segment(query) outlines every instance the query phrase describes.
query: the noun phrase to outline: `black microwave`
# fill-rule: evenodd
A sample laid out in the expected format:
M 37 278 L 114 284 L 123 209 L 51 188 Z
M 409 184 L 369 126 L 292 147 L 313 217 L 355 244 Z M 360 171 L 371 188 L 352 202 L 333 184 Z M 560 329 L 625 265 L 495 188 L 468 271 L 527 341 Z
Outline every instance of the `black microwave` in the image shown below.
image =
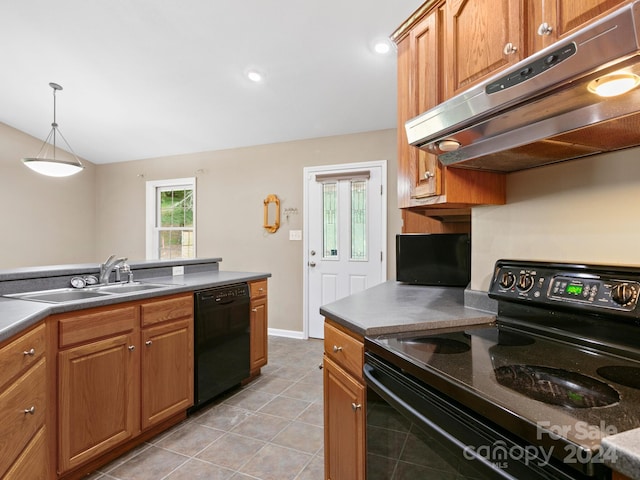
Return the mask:
M 419 285 L 446 286 L 466 286 L 470 283 L 471 269 L 471 244 L 470 235 L 466 234 L 397 234 L 396 239 L 396 279 L 400 282 Z

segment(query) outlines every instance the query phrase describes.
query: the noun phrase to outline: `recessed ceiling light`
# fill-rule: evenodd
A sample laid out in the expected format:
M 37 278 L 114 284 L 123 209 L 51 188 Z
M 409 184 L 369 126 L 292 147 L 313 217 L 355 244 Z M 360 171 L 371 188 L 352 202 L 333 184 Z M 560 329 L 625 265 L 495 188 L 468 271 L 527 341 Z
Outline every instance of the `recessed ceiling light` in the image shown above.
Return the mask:
M 379 39 L 373 42 L 373 49 L 375 53 L 382 55 L 384 55 L 388 54 L 391 50 L 391 45 L 389 40 L 387 39 Z
M 264 74 L 254 69 L 250 69 L 252 70 L 248 70 L 246 74 L 247 78 L 253 82 L 258 83 L 262 82 L 264 79 Z

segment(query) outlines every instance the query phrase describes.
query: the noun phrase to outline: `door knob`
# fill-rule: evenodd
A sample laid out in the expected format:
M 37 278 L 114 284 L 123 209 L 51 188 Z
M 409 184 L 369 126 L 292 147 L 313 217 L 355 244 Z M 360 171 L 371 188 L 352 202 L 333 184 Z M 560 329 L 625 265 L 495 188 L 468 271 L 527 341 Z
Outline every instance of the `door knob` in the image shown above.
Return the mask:
M 316 265 L 316 263 L 312 261 L 307 264 L 311 267 L 315 267 Z

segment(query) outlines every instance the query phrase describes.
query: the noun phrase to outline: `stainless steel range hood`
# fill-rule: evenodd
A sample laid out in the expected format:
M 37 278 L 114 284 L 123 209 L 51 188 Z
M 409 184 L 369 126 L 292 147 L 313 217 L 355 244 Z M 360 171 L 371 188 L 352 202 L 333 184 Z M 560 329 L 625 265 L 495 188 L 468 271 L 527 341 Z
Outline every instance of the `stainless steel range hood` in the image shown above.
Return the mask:
M 405 124 L 409 143 L 436 155 L 444 165 L 493 171 L 510 172 L 614 150 L 640 145 L 640 86 L 621 96 L 605 98 L 590 92 L 587 87 L 593 80 L 618 71 L 640 75 L 640 0 L 619 9 L 597 22 L 527 58 L 517 64 L 409 121 Z

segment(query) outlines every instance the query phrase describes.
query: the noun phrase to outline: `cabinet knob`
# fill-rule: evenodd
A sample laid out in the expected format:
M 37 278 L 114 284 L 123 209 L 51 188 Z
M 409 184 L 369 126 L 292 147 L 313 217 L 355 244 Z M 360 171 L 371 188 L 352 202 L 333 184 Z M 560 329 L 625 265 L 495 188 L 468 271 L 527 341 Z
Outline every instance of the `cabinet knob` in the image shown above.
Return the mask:
M 318 369 L 321 370 L 323 369 L 323 365 L 321 362 L 318 366 Z
M 129 351 L 134 351 L 135 349 L 135 345 L 131 345 L 128 347 Z
M 149 346 L 152 345 L 153 342 L 151 340 L 147 340 L 145 343 L 145 345 Z
M 260 287 L 258 290 L 259 292 L 263 292 L 264 290 L 264 288 Z
M 361 404 L 352 403 L 351 406 L 353 411 L 355 412 L 363 407 L 362 406 Z
M 435 178 L 435 174 L 429 171 L 426 171 L 424 174 L 424 178 L 428 180 L 431 178 Z
M 549 35 L 553 32 L 553 28 L 546 22 L 542 22 L 539 26 L 537 30 L 537 34 L 540 36 L 547 36 Z
M 29 409 L 25 409 L 24 412 L 24 414 L 29 414 L 34 415 L 35 413 L 35 406 L 31 406 Z
M 258 310 L 256 308 L 252 308 L 251 311 L 255 313 L 257 313 Z
M 513 43 L 509 42 L 504 46 L 503 53 L 506 55 L 510 55 L 515 54 L 518 50 L 516 46 Z
M 333 352 L 336 353 L 337 353 L 343 350 L 343 347 L 334 345 L 333 348 Z
M 29 349 L 31 350 L 25 351 L 23 352 L 24 356 L 34 356 L 36 352 L 34 348 Z

